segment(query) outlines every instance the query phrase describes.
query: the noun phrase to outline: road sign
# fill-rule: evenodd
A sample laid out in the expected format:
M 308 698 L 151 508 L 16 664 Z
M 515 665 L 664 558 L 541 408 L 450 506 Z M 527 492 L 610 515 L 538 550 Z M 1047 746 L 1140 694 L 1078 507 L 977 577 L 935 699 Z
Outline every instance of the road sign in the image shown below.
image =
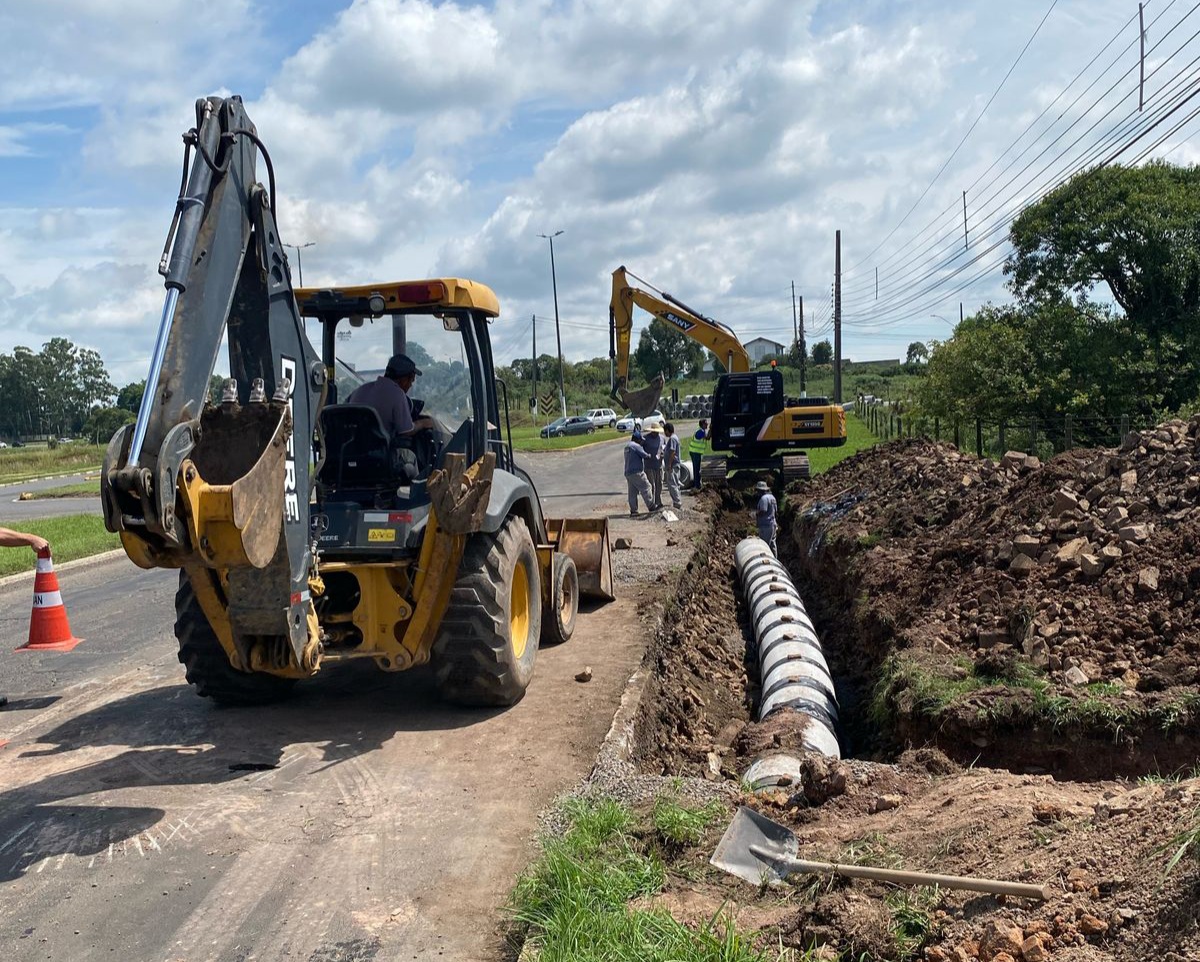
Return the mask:
M 555 391 L 543 392 L 540 396 L 540 404 L 542 412 L 548 412 L 554 409 L 556 397 Z

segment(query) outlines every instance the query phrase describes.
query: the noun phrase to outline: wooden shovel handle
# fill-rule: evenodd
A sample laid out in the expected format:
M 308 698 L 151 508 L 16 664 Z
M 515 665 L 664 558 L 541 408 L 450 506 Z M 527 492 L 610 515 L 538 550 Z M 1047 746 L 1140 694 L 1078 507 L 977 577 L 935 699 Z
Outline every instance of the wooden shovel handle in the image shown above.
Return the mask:
M 812 874 L 830 873 L 852 878 L 862 878 L 898 884 L 936 886 L 947 889 L 965 890 L 1045 900 L 1050 898 L 1049 884 L 1038 885 L 969 877 L 953 876 L 864 866 L 778 858 L 759 846 L 751 846 L 750 851 L 762 860 L 778 865 L 787 874 L 797 873 Z

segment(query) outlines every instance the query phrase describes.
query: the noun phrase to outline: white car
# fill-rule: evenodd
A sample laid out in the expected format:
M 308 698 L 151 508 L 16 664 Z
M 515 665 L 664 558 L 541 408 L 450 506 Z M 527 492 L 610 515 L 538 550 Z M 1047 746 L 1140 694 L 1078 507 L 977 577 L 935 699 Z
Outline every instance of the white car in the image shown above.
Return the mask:
M 617 416 L 613 409 L 602 408 L 589 410 L 584 416 L 596 427 L 614 427 L 617 422 Z
M 634 427 L 645 429 L 654 424 L 662 425 L 666 420 L 661 411 L 655 410 L 644 418 L 636 418 L 630 413 L 616 423 L 616 429 L 621 433 L 631 432 Z

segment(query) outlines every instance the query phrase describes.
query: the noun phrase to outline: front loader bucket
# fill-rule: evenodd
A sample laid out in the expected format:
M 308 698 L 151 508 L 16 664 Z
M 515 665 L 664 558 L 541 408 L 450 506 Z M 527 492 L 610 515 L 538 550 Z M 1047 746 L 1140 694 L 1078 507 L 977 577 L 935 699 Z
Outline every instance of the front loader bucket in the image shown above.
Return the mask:
M 607 518 L 573 518 L 569 519 L 545 519 L 549 540 L 561 551 L 570 556 L 575 563 L 578 575 L 581 596 L 611 600 L 615 599 L 611 562 L 611 551 Z
M 665 384 L 664 378 L 660 375 L 648 387 L 635 391 L 629 391 L 622 388 L 618 392 L 621 401 L 634 416 L 638 418 L 646 417 L 658 407 L 660 394 Z

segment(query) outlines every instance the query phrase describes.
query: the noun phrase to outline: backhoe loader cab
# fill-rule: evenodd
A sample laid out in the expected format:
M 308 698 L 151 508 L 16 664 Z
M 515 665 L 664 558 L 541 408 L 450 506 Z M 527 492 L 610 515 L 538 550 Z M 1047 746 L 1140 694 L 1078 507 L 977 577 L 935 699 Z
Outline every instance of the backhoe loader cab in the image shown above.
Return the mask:
M 520 699 L 531 679 L 539 642 L 562 642 L 571 635 L 580 593 L 613 597 L 606 521 L 545 519 L 530 477 L 513 460 L 506 401 L 497 391 L 487 325 L 500 314 L 496 295 L 482 283 L 450 278 L 295 291 L 274 216 L 275 185 L 256 182 L 256 156 L 265 150 L 238 97 L 209 97 L 196 102 L 196 127 L 185 134 L 184 177 L 160 266 L 167 293 L 138 419 L 112 437 L 100 484 L 105 521 L 137 566 L 181 568 L 175 631 L 188 681 L 203 695 L 234 704 L 269 701 L 330 664 L 367 658 L 388 672 L 428 663 L 445 698 L 470 705 L 509 705 Z M 380 372 L 394 352 L 414 355 L 423 374 L 413 392 L 433 427 L 394 438 L 372 406 L 346 403 L 355 384 Z M 220 398 L 207 403 L 208 384 L 224 334 L 228 336 L 230 377 Z

